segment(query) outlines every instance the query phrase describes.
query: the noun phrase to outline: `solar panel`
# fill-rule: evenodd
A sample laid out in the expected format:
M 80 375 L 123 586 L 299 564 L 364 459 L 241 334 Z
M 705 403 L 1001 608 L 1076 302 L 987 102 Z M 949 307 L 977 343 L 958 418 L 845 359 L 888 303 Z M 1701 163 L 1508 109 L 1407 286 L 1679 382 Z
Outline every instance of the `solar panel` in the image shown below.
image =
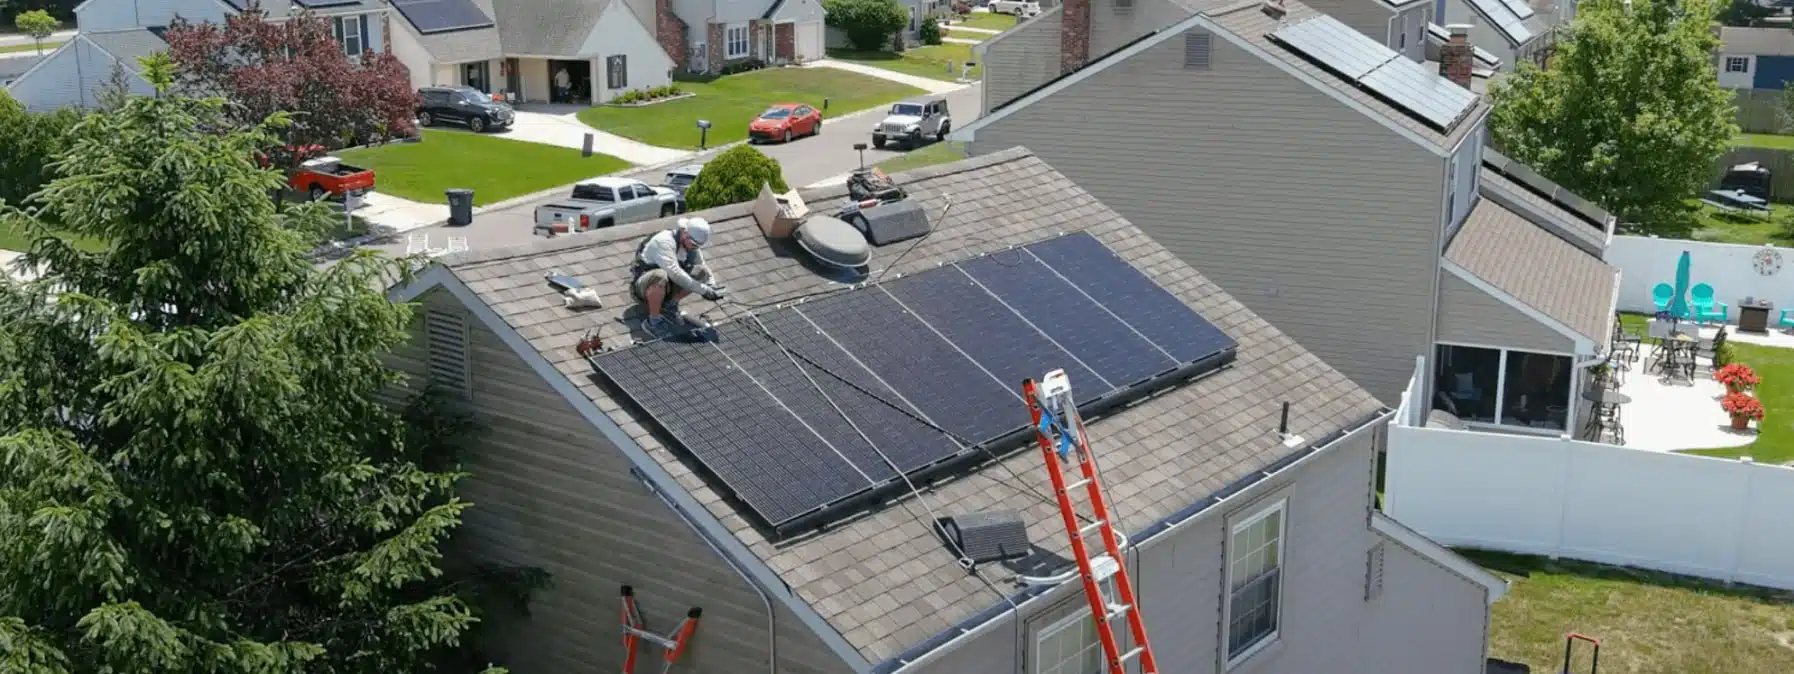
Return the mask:
M 1317 15 L 1307 20 L 1281 28 L 1271 34 L 1271 38 L 1302 54 L 1344 77 L 1355 81 L 1387 62 L 1399 56 L 1396 52 L 1328 15 Z
M 1531 39 L 1532 33 L 1523 23 L 1523 18 L 1507 5 L 1506 0 L 1469 0 L 1474 6 L 1484 14 L 1515 43 L 1523 43 Z
M 1103 298 L 1107 306 L 1138 332 L 1166 351 L 1177 362 L 1196 362 L 1236 348 L 1236 342 L 1199 314 L 1190 310 L 1180 299 L 1133 267 L 1088 233 L 1077 233 L 1030 245 L 1026 250 L 1092 296 Z
M 712 345 L 663 342 L 641 345 L 600 355 L 594 362 L 602 373 L 642 408 L 699 463 L 760 518 L 775 526 L 870 487 L 868 481 L 743 372 L 731 365 L 723 352 Z
M 400 12 L 421 33 L 428 34 L 493 26 L 493 20 L 470 0 L 402 0 L 395 5 Z
M 356 4 L 361 0 L 294 0 L 294 3 L 306 8 L 314 9 L 319 8 Z
M 1397 106 L 1420 118 L 1428 124 L 1442 131 L 1450 128 L 1476 104 L 1476 94 L 1409 59 L 1396 59 L 1374 70 L 1361 80 L 1362 85 Z
M 996 438 L 1015 429 L 1023 413 L 1019 390 L 999 383 L 882 291 L 865 290 L 832 296 L 803 304 L 798 310 L 914 405 L 936 424 L 974 443 Z
M 1037 328 L 1012 311 L 955 266 L 937 272 L 925 273 L 885 284 L 883 288 L 944 335 L 1002 382 L 1012 382 L 1018 389 L 1023 379 L 1041 376 L 1040 363 L 1061 363 L 1073 382 L 1078 382 L 1080 401 L 1097 398 L 1116 387 L 1090 371 Z
M 1535 12 L 1530 6 L 1520 0 L 1500 0 L 1504 6 L 1522 20 L 1532 17 Z
M 1174 369 L 1177 365 L 1170 356 L 1148 341 L 1037 259 L 1020 251 L 995 254 L 960 263 L 959 267 L 991 292 L 1002 298 L 1010 308 L 1044 331 L 1058 344 L 1108 382 L 1121 386 L 1130 386 Z

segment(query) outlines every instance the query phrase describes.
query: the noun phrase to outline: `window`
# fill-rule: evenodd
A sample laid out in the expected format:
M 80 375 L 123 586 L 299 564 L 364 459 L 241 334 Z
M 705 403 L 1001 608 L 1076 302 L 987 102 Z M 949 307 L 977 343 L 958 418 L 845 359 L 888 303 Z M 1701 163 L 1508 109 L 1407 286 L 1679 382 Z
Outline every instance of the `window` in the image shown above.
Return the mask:
M 739 26 L 730 26 L 725 29 L 725 58 L 731 59 L 749 56 L 750 44 L 749 28 L 743 24 Z
M 1445 411 L 1464 421 L 1556 431 L 1567 430 L 1573 374 L 1570 356 L 1488 348 L 1440 344 L 1436 350 L 1433 409 Z
M 613 91 L 627 89 L 627 66 L 626 55 L 614 55 L 606 58 L 607 87 Z
M 1398 51 L 1405 51 L 1408 34 L 1408 17 L 1404 14 L 1399 17 L 1400 24 L 1400 28 L 1397 33 L 1398 43 L 1395 47 Z
M 364 30 L 361 17 L 357 16 L 338 17 L 335 21 L 335 36 L 343 48 L 346 55 L 352 58 L 361 56 L 364 50 Z
M 1460 188 L 1457 180 L 1458 172 L 1458 159 L 1454 156 L 1448 164 L 1447 181 L 1447 192 L 1444 213 L 1447 229 L 1456 222 L 1456 195 Z
M 1275 639 L 1280 621 L 1281 559 L 1284 529 L 1284 501 L 1278 501 L 1231 527 L 1228 551 L 1228 596 L 1226 631 L 1226 655 L 1229 666 L 1241 661 Z
M 909 18 L 909 30 L 913 32 L 918 30 L 916 6 L 911 6 L 908 8 Z
M 1033 674 L 1096 674 L 1103 670 L 1103 654 L 1096 623 L 1087 607 L 1080 609 L 1037 632 Z M 1104 580 L 1102 587 L 1103 595 L 1117 601 L 1112 581 Z M 1076 601 L 1081 605 L 1085 602 L 1081 594 Z
M 1745 73 L 1749 72 L 1749 59 L 1746 57 L 1740 57 L 1730 56 L 1725 58 L 1725 71 L 1729 73 Z
M 573 189 L 571 199 L 608 203 L 616 202 L 611 187 L 586 184 L 577 184 Z

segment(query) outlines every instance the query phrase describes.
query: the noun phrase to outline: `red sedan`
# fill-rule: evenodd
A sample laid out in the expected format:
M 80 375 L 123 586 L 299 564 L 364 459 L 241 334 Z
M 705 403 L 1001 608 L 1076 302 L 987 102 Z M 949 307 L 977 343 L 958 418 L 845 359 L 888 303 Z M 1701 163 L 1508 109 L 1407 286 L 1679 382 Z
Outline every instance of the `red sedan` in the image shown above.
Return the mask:
M 772 106 L 754 119 L 749 128 L 749 138 L 751 142 L 778 140 L 789 143 L 794 137 L 819 134 L 822 123 L 821 112 L 808 104 L 785 103 Z

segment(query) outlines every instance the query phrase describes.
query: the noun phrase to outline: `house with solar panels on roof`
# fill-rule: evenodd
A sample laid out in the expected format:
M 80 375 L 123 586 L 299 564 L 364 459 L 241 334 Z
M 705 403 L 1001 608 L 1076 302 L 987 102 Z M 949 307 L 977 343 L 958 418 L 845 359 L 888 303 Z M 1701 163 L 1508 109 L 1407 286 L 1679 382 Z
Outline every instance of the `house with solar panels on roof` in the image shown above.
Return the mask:
M 86 0 L 74 9 L 79 33 L 8 84 L 8 93 L 32 110 L 43 111 L 66 107 L 89 108 L 99 105 L 99 94 L 111 80 L 115 67 L 124 69 L 127 89 L 135 95 L 150 95 L 154 90 L 138 73 L 138 59 L 168 50 L 162 33 L 177 17 L 188 21 L 222 23 L 228 16 L 244 11 L 252 4 L 247 0 Z M 310 11 L 331 21 L 338 40 L 353 59 L 367 52 L 387 52 L 388 6 L 379 0 L 264 0 L 259 3 L 269 21 L 281 21 L 299 11 Z
M 1489 104 L 1470 89 L 1474 56 L 1461 28 L 1437 69 L 1415 62 L 1332 17 L 1291 0 L 1282 3 L 1236 2 L 1202 12 L 1090 63 L 953 131 L 975 155 L 1023 145 L 1088 190 L 1265 319 L 1390 405 L 1410 391 L 1441 413 L 1442 422 L 1482 431 L 1554 436 L 1583 434 L 1592 410 L 1581 395 L 1598 381 L 1589 368 L 1603 363 L 1613 330 L 1619 270 L 1602 259 L 1617 223 L 1607 212 L 1486 147 Z M 1091 109 L 1128 109 L 1128 123 L 1090 127 L 1074 120 Z
M 1575 0 L 1435 0 L 1440 24 L 1470 26 L 1469 41 L 1472 45 L 1487 52 L 1500 61 L 1502 72 L 1511 72 L 1518 62 L 1529 61 L 1543 67 L 1557 40 L 1557 28 L 1573 20 L 1576 5 Z
M 802 192 L 813 213 L 796 224 L 747 203 L 695 213 L 713 226 L 704 262 L 732 294 L 724 305 L 688 298 L 682 310 L 714 325 L 691 339 L 647 340 L 628 292 L 630 259 L 643 239 L 675 223 L 663 220 L 440 258 L 391 295 L 419 306 L 412 342 L 392 358 L 408 389 L 430 385 L 458 397 L 485 433 L 470 448 L 462 495 L 473 504 L 448 549 L 448 563 L 537 566 L 551 574 L 552 587 L 535 595 L 526 617 L 495 610 L 484 618 L 500 638 L 496 658 L 519 674 L 617 671 L 629 653 L 621 629 L 624 585 L 643 633 L 675 635 L 694 610 L 701 616 L 680 650 L 674 672 L 1085 674 L 1101 669 L 1099 621 L 1137 609 L 1161 673 L 1482 672 L 1490 607 L 1505 583 L 1374 509 L 1375 455 L 1393 411 L 1043 159 L 1019 148 L 892 176 L 920 225 L 893 232 L 869 221 L 863 232 L 820 212 L 848 196 L 846 185 Z M 1110 599 L 1122 574 L 1129 578 L 1136 602 L 1092 614 L 1021 384 L 1063 370 L 1097 464 L 1119 553 L 1091 558 L 1091 581 Z M 568 308 L 563 288 L 594 288 L 603 308 Z M 659 656 L 657 644 L 636 640 L 637 657 Z M 1115 621 L 1119 649 L 1140 647 Z

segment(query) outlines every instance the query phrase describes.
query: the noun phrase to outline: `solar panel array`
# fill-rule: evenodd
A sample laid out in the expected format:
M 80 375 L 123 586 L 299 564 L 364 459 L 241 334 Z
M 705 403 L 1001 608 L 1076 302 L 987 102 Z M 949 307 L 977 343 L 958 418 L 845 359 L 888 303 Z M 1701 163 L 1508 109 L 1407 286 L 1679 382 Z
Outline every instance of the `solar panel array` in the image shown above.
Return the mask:
M 1019 383 L 1053 369 L 1066 369 L 1087 414 L 1225 365 L 1233 359 L 1236 342 L 1087 233 L 1078 233 L 963 261 L 888 282 L 823 297 L 720 325 L 711 343 L 656 341 L 597 355 L 592 364 L 617 390 L 650 417 L 683 453 L 775 535 L 793 534 L 857 512 L 874 500 L 908 494 L 905 478 L 925 481 L 1012 449 L 1032 434 Z
M 1441 131 L 1449 130 L 1473 108 L 1477 99 L 1476 94 L 1456 84 L 1330 16 L 1317 15 L 1309 19 L 1281 28 L 1270 35 L 1273 40 L 1400 108 L 1423 123 Z
M 394 6 L 422 35 L 490 27 L 494 25 L 494 21 L 471 0 L 396 0 Z
M 1524 24 L 1524 20 L 1532 15 L 1531 10 L 1518 0 L 1469 0 L 1479 11 L 1485 15 L 1516 44 L 1528 42 L 1534 36 Z M 1521 14 L 1517 8 L 1525 8 L 1525 15 Z
M 292 0 L 297 4 L 305 8 L 312 9 L 357 4 L 361 0 Z
M 1564 207 L 1577 215 L 1591 225 L 1604 230 L 1611 214 L 1603 208 L 1554 183 L 1533 171 L 1530 167 L 1511 159 L 1491 148 L 1484 148 L 1484 163 L 1497 172 L 1522 185 L 1535 193 Z
M 1521 0 L 1500 0 L 1504 6 L 1521 19 L 1529 18 L 1533 16 L 1534 12 L 1533 8 Z

